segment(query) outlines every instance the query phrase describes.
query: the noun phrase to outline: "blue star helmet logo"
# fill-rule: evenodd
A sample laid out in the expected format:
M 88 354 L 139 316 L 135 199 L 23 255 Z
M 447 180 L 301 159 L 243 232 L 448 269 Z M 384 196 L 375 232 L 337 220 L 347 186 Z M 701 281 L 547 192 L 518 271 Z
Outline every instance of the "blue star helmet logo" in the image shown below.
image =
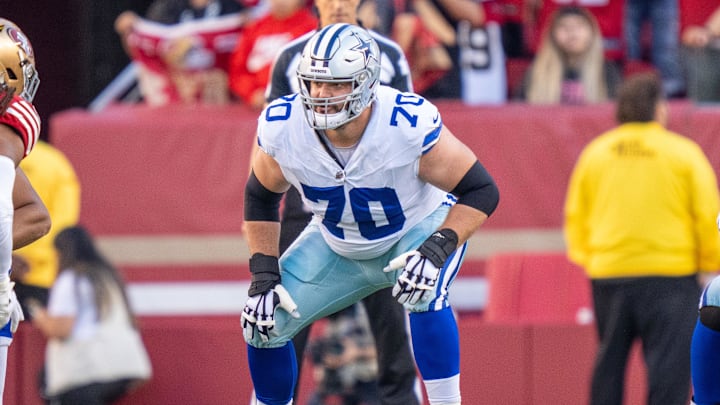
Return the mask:
M 353 33 L 353 36 L 358 40 L 358 44 L 351 48 L 351 50 L 359 52 L 363 54 L 365 62 L 365 65 L 367 65 L 369 60 L 371 57 L 371 42 L 363 40 L 357 33 Z

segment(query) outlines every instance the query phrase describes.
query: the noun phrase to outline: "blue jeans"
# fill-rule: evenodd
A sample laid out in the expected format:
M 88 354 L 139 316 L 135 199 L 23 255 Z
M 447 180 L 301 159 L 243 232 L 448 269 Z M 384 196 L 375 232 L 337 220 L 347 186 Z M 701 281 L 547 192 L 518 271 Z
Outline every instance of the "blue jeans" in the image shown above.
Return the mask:
M 625 22 L 624 26 L 627 56 L 628 61 L 641 60 L 643 51 L 641 41 L 643 29 L 643 25 L 646 21 L 650 23 L 652 36 L 651 49 L 651 61 L 658 70 L 663 81 L 664 90 L 668 96 L 676 95 L 684 90 L 684 82 L 679 56 L 679 13 L 678 0 L 626 0 L 625 9 Z

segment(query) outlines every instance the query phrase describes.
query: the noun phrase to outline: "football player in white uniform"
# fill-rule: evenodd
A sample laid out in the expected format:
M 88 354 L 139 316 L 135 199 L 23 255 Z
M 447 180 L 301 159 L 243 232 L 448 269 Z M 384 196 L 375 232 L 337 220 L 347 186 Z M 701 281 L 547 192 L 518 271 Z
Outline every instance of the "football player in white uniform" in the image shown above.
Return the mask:
M 27 38 L 15 24 L 5 19 L 0 18 L 0 325 L 4 325 L 0 330 L 0 403 L 4 388 L 8 348 L 19 322 L 23 320 L 23 313 L 12 289 L 13 285 L 10 279 L 11 257 L 12 249 L 22 247 L 46 234 L 50 227 L 49 214 L 22 171 L 17 168 L 18 163 L 31 151 L 40 134 L 40 117 L 31 102 L 38 88 L 39 80 L 35 67 L 32 48 Z
M 242 318 L 250 368 L 258 404 L 291 405 L 297 369 L 291 339 L 294 334 L 317 319 L 333 313 L 382 288 L 393 287 L 393 295 L 409 310 L 414 354 L 431 404 L 460 404 L 458 330 L 448 299 L 448 290 L 463 260 L 467 240 L 496 208 L 499 196 L 495 183 L 473 153 L 444 126 L 437 108 L 420 96 L 379 85 L 379 51 L 376 43 L 364 28 L 347 24 L 332 24 L 318 31 L 305 46 L 297 72 L 302 91 L 273 101 L 260 115 L 257 134 L 260 150 L 254 155 L 252 172 L 245 188 L 245 228 L 250 251 L 251 285 Z M 278 207 L 281 196 L 291 184 L 301 191 L 305 202 L 311 207 L 315 218 L 278 260 L 279 220 Z
M 391 288 L 385 288 L 363 298 L 358 304 L 365 307 L 365 312 L 374 314 L 368 320 L 374 343 L 377 362 L 377 397 L 380 405 L 420 405 L 422 400 L 417 384 L 417 373 L 410 346 L 407 317 L 403 307 L 391 296 Z M 273 64 L 271 78 L 265 91 L 268 104 L 276 99 L 286 95 L 299 92 L 299 82 L 297 78 L 297 68 L 305 46 L 316 30 L 336 22 L 362 25 L 358 15 L 361 0 L 312 0 L 319 20 L 319 27 L 289 43 L 279 51 Z M 379 47 L 380 55 L 380 69 L 379 82 L 404 92 L 413 91 L 409 65 L 401 47 L 393 41 L 372 30 L 367 30 Z M 303 202 L 299 191 L 292 186 L 283 197 L 281 213 L 280 252 L 281 256 L 312 219 L 312 214 Z M 302 376 L 303 360 L 312 328 L 311 324 L 292 338 L 298 364 L 298 374 Z M 296 387 L 296 393 L 301 383 L 300 379 Z M 332 324 L 334 315 L 328 319 Z

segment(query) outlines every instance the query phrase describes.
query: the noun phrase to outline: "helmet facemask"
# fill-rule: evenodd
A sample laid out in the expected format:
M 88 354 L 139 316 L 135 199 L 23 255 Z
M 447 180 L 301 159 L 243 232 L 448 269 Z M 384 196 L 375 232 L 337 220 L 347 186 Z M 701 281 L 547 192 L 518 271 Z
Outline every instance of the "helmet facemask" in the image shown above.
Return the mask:
M 314 35 L 304 49 L 298 69 L 298 77 L 300 84 L 300 96 L 304 106 L 306 118 L 311 127 L 318 129 L 333 129 L 341 126 L 358 117 L 374 100 L 379 77 L 379 52 L 376 43 L 363 28 L 346 24 L 335 24 L 326 27 Z M 335 83 L 350 82 L 352 89 L 350 93 L 333 97 L 311 97 L 311 82 Z M 329 110 L 337 110 L 337 112 L 325 113 Z
M 29 102 L 32 102 L 36 94 L 39 87 L 40 81 L 38 73 L 33 63 L 27 58 L 21 60 L 20 65 L 22 70 L 23 82 L 22 92 L 21 92 L 20 96 Z M 20 50 L 18 53 L 23 54 Z
M 12 101 L 15 94 L 15 88 L 9 86 L 7 76 L 7 71 L 1 63 L 0 65 L 0 115 L 4 114 Z
M 332 97 L 312 97 L 310 94 L 310 80 L 304 80 L 301 87 L 301 98 L 303 103 L 306 108 L 306 116 L 311 126 L 316 129 L 334 129 L 358 117 L 370 104 L 375 96 L 375 92 L 368 88 L 368 75 L 363 72 L 353 79 L 344 78 L 333 80 L 315 80 L 318 82 L 351 82 L 352 86 L 352 91 L 348 94 Z M 330 113 L 325 113 L 321 111 L 333 110 L 335 108 L 338 112 Z

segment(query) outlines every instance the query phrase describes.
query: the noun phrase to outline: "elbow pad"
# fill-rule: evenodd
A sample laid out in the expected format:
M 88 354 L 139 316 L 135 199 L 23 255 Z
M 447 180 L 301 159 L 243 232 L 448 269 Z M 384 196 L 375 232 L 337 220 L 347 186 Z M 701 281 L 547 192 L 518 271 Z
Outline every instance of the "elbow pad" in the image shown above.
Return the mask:
M 493 213 L 497 206 L 499 201 L 499 191 L 493 179 L 484 167 L 477 161 L 476 161 L 463 177 L 455 188 L 450 192 L 458 198 L 457 204 L 464 204 L 479 210 L 489 216 Z
M 269 190 L 261 184 L 252 171 L 245 188 L 244 201 L 244 219 L 247 221 L 266 221 L 279 222 L 279 205 L 284 193 L 276 193 Z

